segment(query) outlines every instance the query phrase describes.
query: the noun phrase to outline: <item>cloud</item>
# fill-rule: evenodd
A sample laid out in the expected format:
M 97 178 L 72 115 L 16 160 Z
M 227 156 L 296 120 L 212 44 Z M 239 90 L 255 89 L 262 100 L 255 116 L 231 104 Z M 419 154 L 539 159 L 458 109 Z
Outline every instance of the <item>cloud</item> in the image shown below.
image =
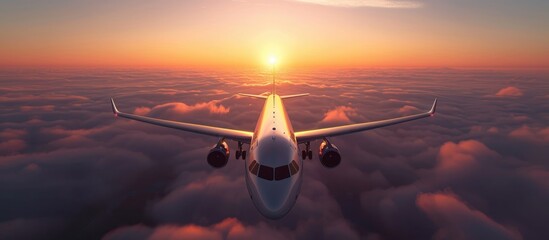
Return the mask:
M 509 86 L 501 89 L 496 93 L 496 96 L 504 97 L 508 96 L 509 97 L 519 97 L 523 95 L 523 92 L 518 88 L 513 86 Z
M 405 113 L 405 114 L 413 112 L 418 112 L 419 110 L 418 108 L 413 106 L 407 105 L 406 105 L 402 107 L 397 111 L 400 113 Z
M 27 146 L 26 142 L 22 139 L 27 133 L 25 130 L 8 128 L 4 130 L 0 131 L 0 155 L 9 155 L 16 154 L 24 150 Z
M 425 193 L 418 195 L 416 202 L 418 207 L 429 216 L 429 217 L 439 228 L 432 239 L 522 239 L 521 235 L 516 231 L 508 229 L 504 226 L 496 222 L 485 214 L 469 207 L 458 198 L 455 194 L 447 192 L 442 192 L 438 193 Z
M 549 143 L 549 127 L 541 128 L 532 128 L 527 125 L 524 125 L 512 131 L 509 134 L 510 137 L 523 140 L 534 143 Z
M 487 129 L 487 132 L 491 134 L 495 134 L 499 133 L 499 129 L 496 127 L 491 127 Z
M 360 237 L 349 225 L 346 221 L 340 220 L 336 220 L 334 219 L 333 223 L 329 224 L 324 230 L 325 236 L 324 234 L 325 239 L 360 239 Z
M 0 101 L 5 102 L 19 102 L 40 101 L 46 101 L 50 102 L 59 101 L 85 101 L 89 100 L 87 97 L 75 95 L 52 94 L 46 94 L 42 95 L 29 95 L 7 96 L 0 96 Z
M 348 116 L 352 116 L 356 115 L 356 109 L 346 106 L 338 106 L 336 108 L 325 113 L 324 117 L 321 121 L 321 122 L 326 123 L 331 123 L 342 122 L 347 123 L 351 122 L 351 121 Z
M 387 100 L 388 102 L 403 103 L 407 104 L 411 104 L 414 102 L 407 100 L 403 100 L 392 98 L 391 98 Z
M 20 138 L 24 136 L 27 132 L 24 130 L 18 129 L 14 129 L 8 128 L 1 131 L 0 132 L 0 138 L 4 139 L 2 140 L 7 140 L 16 138 Z
M 404 94 L 409 92 L 410 91 L 409 89 L 405 89 L 398 87 L 387 87 L 382 89 L 382 93 L 386 95 L 393 95 L 395 96 Z
M 524 122 L 529 120 L 530 118 L 528 116 L 520 115 L 515 115 L 517 116 L 513 116 L 512 119 L 518 122 Z
M 497 153 L 487 147 L 482 143 L 476 140 L 465 140 L 458 143 L 449 142 L 444 143 L 440 148 L 438 156 L 438 168 L 442 170 L 454 173 L 460 171 L 466 171 L 470 168 L 478 164 L 477 158 L 482 157 L 490 157 L 497 156 Z
M 21 151 L 26 148 L 26 143 L 22 140 L 16 139 L 13 139 L 9 140 L 0 142 L 0 155 L 8 155 L 17 153 Z
M 534 167 L 528 167 L 520 170 L 521 174 L 522 174 L 537 184 L 543 189 L 547 192 L 549 192 L 549 181 L 546 180 L 549 179 L 549 170 L 541 168 L 542 167 L 536 166 L 532 166 Z
M 188 225 L 180 227 L 174 226 L 163 226 L 156 229 L 151 235 L 149 239 L 153 240 L 172 239 L 185 239 L 208 240 L 222 240 L 221 234 L 217 232 L 204 227 L 193 225 Z
M 476 125 L 471 127 L 471 132 L 474 133 L 479 133 L 483 131 L 484 130 L 482 126 Z
M 183 223 L 187 222 L 193 219 L 200 219 L 199 212 L 210 211 L 215 212 L 216 220 L 220 220 L 221 216 L 229 216 L 238 214 L 240 208 L 252 204 L 247 193 L 243 187 L 245 186 L 244 178 L 241 176 L 234 179 L 223 175 L 215 174 L 212 173 L 208 175 L 201 174 L 196 176 L 201 178 L 190 182 L 187 178 L 179 180 L 185 182 L 183 186 L 178 186 L 174 189 L 165 197 L 159 201 L 151 208 L 153 216 L 160 222 Z M 190 208 L 201 210 L 190 214 L 181 214 Z M 229 205 L 234 207 L 228 208 Z
M 22 106 L 20 107 L 21 111 L 52 111 L 56 108 L 55 107 L 54 105 L 45 105 L 41 106 Z
M 329 6 L 338 7 L 363 7 L 386 8 L 420 8 L 424 4 L 418 1 L 394 0 L 345 0 L 341 1 L 335 0 L 293 0 L 295 1 L 314 4 Z
M 133 114 L 140 115 L 147 115 L 151 110 L 150 108 L 146 107 L 137 107 L 133 112 Z
M 288 236 L 277 231 L 271 227 L 263 223 L 255 225 L 245 225 L 236 218 L 226 218 L 219 222 L 209 226 L 202 226 L 194 224 L 180 225 L 162 225 L 155 228 L 150 228 L 140 225 L 126 227 L 118 229 L 107 234 L 104 238 L 105 240 L 128 239 L 146 239 L 153 240 L 176 239 L 218 240 L 225 239 L 231 240 L 242 239 L 287 239 Z
M 117 199 L 118 203 L 112 202 L 110 205 L 123 203 L 122 197 L 132 193 L 125 189 L 141 174 L 152 166 L 150 160 L 141 154 L 114 148 L 91 147 L 86 148 L 64 149 L 60 148 L 50 152 L 7 156 L 0 157 L 0 188 L 4 197 L 0 199 L 0 222 L 22 219 L 25 221 L 16 221 L 9 225 L 21 226 L 21 228 L 5 227 L 11 230 L 4 233 L 4 229 L 0 226 L 1 232 L 10 236 L 28 236 L 33 231 L 47 228 L 49 234 L 37 238 L 55 238 L 59 233 L 70 234 L 90 234 L 91 239 L 101 233 L 93 232 L 79 228 L 80 233 L 71 233 L 67 222 L 76 223 L 83 220 L 85 224 L 96 225 L 101 223 L 88 222 L 90 218 L 98 218 L 97 214 L 87 215 L 80 215 L 89 207 L 109 199 Z M 54 227 L 50 228 L 49 217 L 61 220 Z M 36 218 L 47 218 L 46 220 L 38 222 L 32 220 Z M 30 239 L 17 237 L 8 239 Z M 33 230 L 35 223 L 40 226 Z M 20 199 L 30 199 L 24 202 Z M 23 227 L 30 224 L 29 228 Z
M 194 105 L 188 105 L 184 103 L 179 102 L 175 102 L 158 105 L 152 108 L 151 111 L 167 109 L 170 112 L 180 114 L 185 114 L 193 111 L 202 110 L 206 110 L 213 114 L 228 114 L 231 109 L 219 104 L 218 105 L 219 101 L 213 100 L 213 101 L 198 103 Z M 142 113 L 146 111 L 146 109 L 141 109 Z

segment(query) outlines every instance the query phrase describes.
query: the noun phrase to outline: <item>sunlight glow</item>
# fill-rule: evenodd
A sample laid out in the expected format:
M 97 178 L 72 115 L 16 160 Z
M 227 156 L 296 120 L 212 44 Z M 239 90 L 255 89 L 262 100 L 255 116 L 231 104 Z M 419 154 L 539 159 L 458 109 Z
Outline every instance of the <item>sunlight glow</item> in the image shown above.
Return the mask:
M 270 56 L 269 59 L 269 64 L 273 65 L 277 62 L 277 58 L 274 56 Z
M 549 22 L 549 14 L 539 1 L 511 1 L 507 4 L 479 4 L 475 1 L 375 0 L 338 0 L 232 1 L 141 1 L 147 4 L 137 4 L 129 0 L 121 0 L 111 5 L 89 1 L 71 1 L 70 5 L 62 1 L 50 1 L 45 5 L 39 0 L 0 1 L 0 53 L 0 68 L 24 66 L 35 67 L 161 67 L 223 69 L 267 67 L 286 68 L 406 68 L 410 67 L 541 68 L 549 68 L 549 31 L 539 30 Z M 439 13 L 450 9 L 457 10 L 454 16 L 471 15 L 466 21 L 450 21 Z M 29 12 L 26 4 L 36 3 Z M 482 28 L 490 31 L 479 31 L 479 22 L 483 23 Z M 109 10 L 99 16 L 94 11 Z M 467 12 L 478 7 L 479 11 Z M 434 28 L 438 34 L 431 34 Z M 530 17 L 522 17 L 525 12 Z M 376 23 L 367 26 L 363 23 Z

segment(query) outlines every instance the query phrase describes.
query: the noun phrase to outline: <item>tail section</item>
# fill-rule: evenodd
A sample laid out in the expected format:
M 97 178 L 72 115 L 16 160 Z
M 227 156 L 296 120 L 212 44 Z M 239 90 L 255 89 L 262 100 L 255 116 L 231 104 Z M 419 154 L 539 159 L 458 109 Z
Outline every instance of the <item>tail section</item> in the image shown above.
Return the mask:
M 248 97 L 260 99 L 266 99 L 270 96 L 262 95 L 250 94 L 242 93 L 238 93 L 238 95 Z M 302 93 L 304 94 L 300 94 L 288 95 L 280 96 L 281 99 L 287 99 L 301 97 L 305 96 L 309 96 L 309 93 Z
M 275 66 L 274 61 L 273 59 L 272 68 L 272 93 L 273 95 L 276 94 L 276 88 L 275 75 L 276 77 Z

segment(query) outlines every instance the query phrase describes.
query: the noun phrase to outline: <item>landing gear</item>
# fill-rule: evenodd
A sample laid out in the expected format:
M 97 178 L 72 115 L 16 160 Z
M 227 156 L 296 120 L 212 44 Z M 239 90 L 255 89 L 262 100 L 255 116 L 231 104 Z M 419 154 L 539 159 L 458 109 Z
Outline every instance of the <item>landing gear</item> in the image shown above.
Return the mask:
M 302 158 L 304 161 L 307 157 L 310 161 L 312 158 L 312 151 L 310 149 L 310 142 L 306 142 L 305 144 L 305 148 L 307 149 L 303 150 L 302 151 Z
M 241 156 L 244 161 L 246 158 L 247 152 L 242 150 L 242 147 L 243 143 L 239 141 L 238 144 L 238 149 L 239 150 L 235 151 L 235 158 L 238 159 L 239 159 Z

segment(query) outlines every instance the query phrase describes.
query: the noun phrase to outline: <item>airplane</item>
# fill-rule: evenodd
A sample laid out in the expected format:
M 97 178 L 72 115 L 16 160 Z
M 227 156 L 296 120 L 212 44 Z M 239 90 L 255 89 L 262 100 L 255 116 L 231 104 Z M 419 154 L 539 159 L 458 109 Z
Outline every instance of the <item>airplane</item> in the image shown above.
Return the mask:
M 247 188 L 253 203 L 258 211 L 265 217 L 271 219 L 279 219 L 285 216 L 295 204 L 301 189 L 303 174 L 303 161 L 307 158 L 312 159 L 311 141 L 322 140 L 318 152 L 319 161 L 324 167 L 333 168 L 339 165 L 341 161 L 341 156 L 338 148 L 327 139 L 327 138 L 384 127 L 433 116 L 437 105 L 436 97 L 430 110 L 423 113 L 390 119 L 303 131 L 294 131 L 289 117 L 282 100 L 310 95 L 308 93 L 282 96 L 276 94 L 274 75 L 273 69 L 273 91 L 268 95 L 261 95 L 238 93 L 242 96 L 265 100 L 265 102 L 254 131 L 249 131 L 216 127 L 184 122 L 172 121 L 136 115 L 122 112 L 118 110 L 113 99 L 111 97 L 111 107 L 115 116 L 126 118 L 169 128 L 218 137 L 219 141 L 210 149 L 206 159 L 208 164 L 215 168 L 220 168 L 225 166 L 229 160 L 230 150 L 226 140 L 232 140 L 238 142 L 238 148 L 234 155 L 236 159 L 242 158 L 245 162 L 245 176 Z M 248 144 L 249 157 L 243 148 L 243 144 Z M 299 155 L 300 143 L 304 146 Z

